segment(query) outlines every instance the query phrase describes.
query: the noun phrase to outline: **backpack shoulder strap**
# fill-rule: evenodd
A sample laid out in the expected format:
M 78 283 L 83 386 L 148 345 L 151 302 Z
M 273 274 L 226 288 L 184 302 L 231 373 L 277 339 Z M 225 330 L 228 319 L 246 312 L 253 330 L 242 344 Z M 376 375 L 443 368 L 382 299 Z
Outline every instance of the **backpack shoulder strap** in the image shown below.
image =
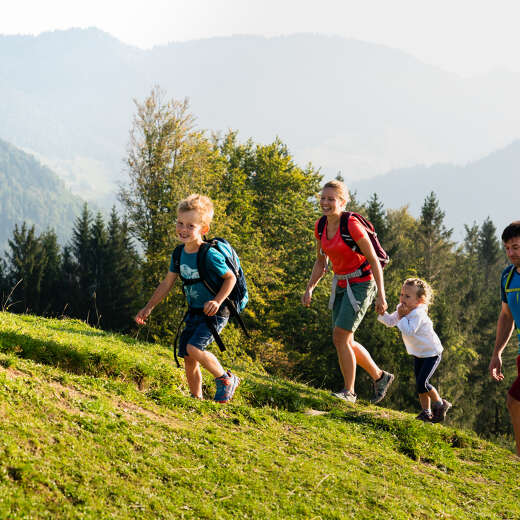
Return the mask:
M 325 226 L 327 219 L 326 215 L 324 215 L 319 219 L 317 229 L 319 238 L 321 239 Z
M 508 291 L 510 283 L 514 273 L 515 269 L 515 268 L 514 264 L 512 264 L 509 271 L 507 275 L 506 281 L 504 286 L 504 290 L 507 291 Z
M 201 245 L 197 254 L 197 269 L 199 274 L 199 278 L 213 295 L 217 294 L 218 288 L 214 287 L 210 279 L 208 274 L 207 263 L 207 258 L 208 252 L 211 247 L 216 247 L 213 241 L 209 242 L 205 241 Z
M 348 211 L 346 212 L 342 212 L 340 219 L 340 234 L 342 238 L 346 245 L 350 247 L 353 251 L 358 252 L 359 248 L 354 240 L 351 235 L 348 229 L 348 224 L 351 217 L 357 218 L 358 214 L 353 212 Z
M 173 264 L 174 266 L 175 272 L 179 273 L 180 269 L 180 262 L 182 251 L 184 247 L 185 246 L 181 244 L 181 245 L 176 246 L 172 253 Z

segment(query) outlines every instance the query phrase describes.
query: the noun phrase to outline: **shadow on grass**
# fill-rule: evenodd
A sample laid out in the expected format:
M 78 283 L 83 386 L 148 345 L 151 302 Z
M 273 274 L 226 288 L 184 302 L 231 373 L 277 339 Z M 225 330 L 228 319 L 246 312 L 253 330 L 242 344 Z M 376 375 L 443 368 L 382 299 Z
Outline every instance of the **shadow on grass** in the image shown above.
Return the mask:
M 11 332 L 1 332 L 0 337 L 0 352 L 11 354 L 40 363 L 54 366 L 74 374 L 98 377 L 102 376 L 133 381 L 141 390 L 146 388 L 152 380 L 156 384 L 166 384 L 170 383 L 171 372 L 158 367 L 133 361 L 130 357 L 125 358 L 117 353 L 106 349 L 99 351 L 77 348 L 71 345 L 63 344 L 50 340 L 36 339 L 26 334 Z
M 381 417 L 376 414 L 361 410 L 342 410 L 336 409 L 330 412 L 329 417 L 350 423 L 358 424 L 366 426 L 372 430 L 388 435 L 395 439 L 397 451 L 416 461 L 421 461 L 427 463 L 432 463 L 445 470 L 450 470 L 451 466 L 450 462 L 454 457 L 453 448 L 477 447 L 479 444 L 478 440 L 462 432 L 446 428 L 441 425 L 424 423 L 413 418 L 393 418 Z

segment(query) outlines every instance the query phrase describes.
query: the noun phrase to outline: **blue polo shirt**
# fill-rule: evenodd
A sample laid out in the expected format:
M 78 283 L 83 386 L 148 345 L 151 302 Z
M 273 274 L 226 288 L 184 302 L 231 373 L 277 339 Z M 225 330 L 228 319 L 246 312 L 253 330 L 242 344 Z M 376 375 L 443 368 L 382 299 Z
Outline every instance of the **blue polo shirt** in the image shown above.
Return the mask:
M 520 356 L 520 275 L 513 265 L 509 265 L 503 272 L 501 278 L 501 298 L 503 302 L 508 304 L 514 319 L 516 330 L 518 335 L 519 347 L 518 352 Z

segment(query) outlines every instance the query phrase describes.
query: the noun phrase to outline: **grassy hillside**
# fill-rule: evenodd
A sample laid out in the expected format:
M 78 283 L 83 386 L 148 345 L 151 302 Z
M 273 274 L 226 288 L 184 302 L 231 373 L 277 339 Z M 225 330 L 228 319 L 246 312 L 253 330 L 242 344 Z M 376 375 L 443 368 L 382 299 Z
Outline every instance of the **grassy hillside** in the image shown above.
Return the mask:
M 229 406 L 190 399 L 181 369 L 176 368 L 170 351 L 125 337 L 110 335 L 72 320 L 54 320 L 0 313 L 0 518 L 87 518 L 91 519 L 112 518 L 310 519 L 381 518 L 520 518 L 520 505 L 517 499 L 519 462 L 512 453 L 467 433 L 443 426 L 418 423 L 411 415 L 374 407 L 362 402 L 353 406 L 331 399 L 326 392 L 271 377 L 230 353 L 228 361 L 243 380 L 235 399 Z M 214 386 L 208 378 L 206 390 L 210 397 Z

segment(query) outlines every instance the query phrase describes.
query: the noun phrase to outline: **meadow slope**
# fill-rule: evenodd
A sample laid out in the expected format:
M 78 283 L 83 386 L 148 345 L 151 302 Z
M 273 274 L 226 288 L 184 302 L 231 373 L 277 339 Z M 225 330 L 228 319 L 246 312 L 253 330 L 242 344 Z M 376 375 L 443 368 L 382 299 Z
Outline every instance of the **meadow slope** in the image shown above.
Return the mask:
M 105 333 L 74 320 L 54 320 L 0 312 L 0 519 L 172 519 L 181 518 L 236 519 L 303 519 L 520 518 L 520 505 L 517 499 L 519 463 L 512 453 L 469 433 L 441 425 L 422 424 L 410 415 L 360 402 L 354 406 L 332 399 L 326 392 L 289 381 L 270 377 L 252 363 L 231 352 L 227 361 L 243 381 L 233 402 L 227 406 L 191 398 L 170 350 L 126 337 Z M 204 389 L 211 398 L 214 383 L 207 378 Z

